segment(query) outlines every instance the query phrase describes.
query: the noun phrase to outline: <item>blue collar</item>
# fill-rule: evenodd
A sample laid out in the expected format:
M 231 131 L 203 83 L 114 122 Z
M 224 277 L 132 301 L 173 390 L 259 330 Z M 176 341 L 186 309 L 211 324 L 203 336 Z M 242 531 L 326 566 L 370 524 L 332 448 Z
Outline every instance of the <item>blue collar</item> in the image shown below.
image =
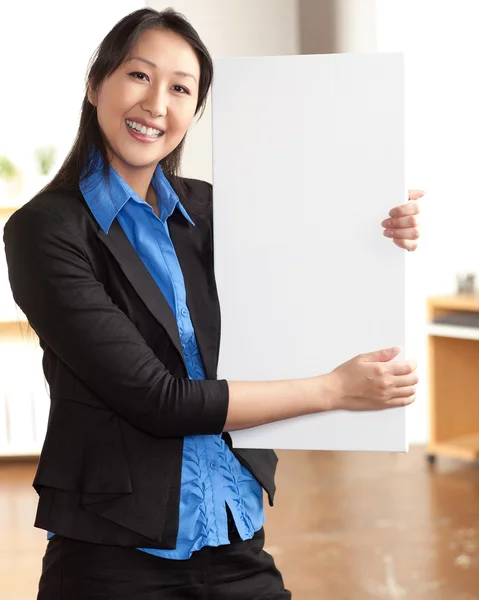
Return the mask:
M 103 161 L 100 154 L 96 153 L 91 159 L 94 163 L 92 173 L 87 177 L 81 179 L 80 189 L 95 218 L 103 231 L 107 234 L 113 222 L 122 208 L 130 200 L 149 206 L 123 179 L 110 164 L 110 180 L 109 185 L 103 174 Z M 186 219 L 194 226 L 195 224 L 186 211 L 162 170 L 159 163 L 156 168 L 151 182 L 157 196 L 160 219 L 164 224 L 177 207 Z

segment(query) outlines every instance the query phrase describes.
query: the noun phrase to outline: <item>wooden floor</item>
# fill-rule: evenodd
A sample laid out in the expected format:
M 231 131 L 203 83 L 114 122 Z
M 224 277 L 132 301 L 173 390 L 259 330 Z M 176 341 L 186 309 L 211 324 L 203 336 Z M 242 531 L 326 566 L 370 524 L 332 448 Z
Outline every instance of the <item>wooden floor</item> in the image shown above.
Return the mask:
M 415 447 L 407 454 L 280 452 L 277 506 L 267 510 L 267 549 L 274 555 L 295 600 L 479 600 L 479 466 L 443 459 L 431 468 L 425 461 L 423 448 Z M 36 506 L 36 496 L 31 484 L 35 463 L 0 463 L 0 600 L 34 600 L 45 543 L 45 532 L 33 529 L 32 523 Z

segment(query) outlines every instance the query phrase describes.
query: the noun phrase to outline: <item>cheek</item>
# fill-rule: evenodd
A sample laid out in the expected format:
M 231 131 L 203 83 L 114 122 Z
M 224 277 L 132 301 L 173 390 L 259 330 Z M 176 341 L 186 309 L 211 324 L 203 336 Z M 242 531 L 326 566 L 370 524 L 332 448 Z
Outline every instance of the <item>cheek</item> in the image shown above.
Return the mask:
M 100 126 L 105 129 L 118 128 L 121 124 L 122 116 L 135 101 L 134 95 L 130 86 L 118 84 L 111 86 L 105 87 L 99 97 L 97 109 Z
M 172 129 L 174 129 L 177 134 L 183 137 L 189 128 L 194 118 L 195 106 L 196 105 L 190 104 L 186 106 L 177 107 L 177 110 L 171 112 L 171 119 L 170 126 L 173 125 Z
M 107 132 L 111 132 L 116 120 L 115 116 L 117 113 L 117 108 L 113 98 L 108 98 L 106 95 L 102 100 L 98 102 L 97 110 L 98 118 L 99 123 L 102 129 Z

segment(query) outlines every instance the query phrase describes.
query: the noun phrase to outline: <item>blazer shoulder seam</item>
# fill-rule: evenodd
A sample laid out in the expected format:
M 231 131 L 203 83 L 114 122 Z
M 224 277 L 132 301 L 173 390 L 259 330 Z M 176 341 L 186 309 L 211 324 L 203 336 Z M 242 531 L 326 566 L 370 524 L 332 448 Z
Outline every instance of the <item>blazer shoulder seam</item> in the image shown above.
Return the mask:
M 25 205 L 11 217 L 15 217 L 16 214 L 20 215 L 21 212 L 34 212 L 44 214 L 55 219 L 61 223 L 64 227 L 67 232 L 76 240 L 86 260 L 91 263 L 81 238 L 74 230 L 68 222 L 55 212 L 47 209 L 43 206 L 40 207 L 36 206 L 32 206 Z

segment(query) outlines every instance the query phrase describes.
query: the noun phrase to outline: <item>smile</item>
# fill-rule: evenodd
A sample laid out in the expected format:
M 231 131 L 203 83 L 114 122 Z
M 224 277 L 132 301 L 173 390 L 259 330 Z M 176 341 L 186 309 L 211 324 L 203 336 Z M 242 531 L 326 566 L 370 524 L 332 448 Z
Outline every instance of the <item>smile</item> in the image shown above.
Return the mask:
M 129 128 L 138 134 L 143 135 L 150 138 L 158 138 L 164 135 L 164 131 L 146 126 L 127 119 L 126 118 L 126 123 Z

